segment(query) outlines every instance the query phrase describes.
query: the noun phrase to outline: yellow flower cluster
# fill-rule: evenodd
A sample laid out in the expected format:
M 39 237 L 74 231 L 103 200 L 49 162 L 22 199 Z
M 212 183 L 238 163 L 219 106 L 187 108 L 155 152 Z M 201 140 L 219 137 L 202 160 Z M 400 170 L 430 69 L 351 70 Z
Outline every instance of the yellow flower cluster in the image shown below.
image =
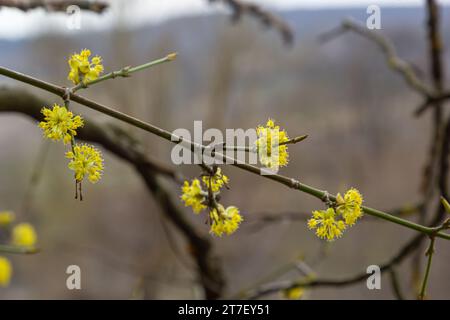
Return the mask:
M 27 223 L 20 223 L 13 228 L 12 235 L 12 244 L 19 246 L 32 247 L 36 244 L 37 236 L 33 226 L 31 224 Z
M 212 220 L 211 228 L 210 232 L 218 236 L 225 234 L 229 235 L 235 232 L 238 228 L 243 219 L 239 213 L 239 209 L 234 206 L 230 206 L 225 209 L 221 204 L 217 204 L 217 208 L 213 208 L 210 212 L 210 216 Z
M 362 216 L 362 207 L 363 198 L 357 189 L 351 188 L 353 189 L 348 190 L 343 197 L 339 193 L 336 198 L 336 203 L 334 207 L 331 207 L 326 210 L 321 210 L 313 211 L 311 220 L 310 218 L 307 224 L 309 229 L 314 230 L 317 236 L 328 241 L 332 241 L 337 238 L 341 237 L 346 228 L 354 225 L 358 219 Z
M 2 211 L 0 214 L 0 225 L 1 231 L 5 231 L 11 234 L 11 239 L 10 241 L 11 245 L 23 247 L 32 248 L 36 245 L 37 237 L 34 227 L 28 223 L 21 223 L 14 226 L 10 229 L 15 219 L 14 213 L 10 211 Z M 13 270 L 11 262 L 6 258 L 0 255 L 0 287 L 5 287 L 9 285 L 12 276 Z
M 83 126 L 83 120 L 79 115 L 75 116 L 64 106 L 60 106 L 55 103 L 52 109 L 45 107 L 40 111 L 44 116 L 44 121 L 39 122 L 39 127 L 44 130 L 44 135 L 48 138 L 57 141 L 63 140 L 64 144 L 69 144 L 76 135 L 76 131 L 78 128 Z
M 99 150 L 98 150 L 92 146 L 85 144 L 77 144 L 73 146 L 73 150 L 66 153 L 66 157 L 71 160 L 69 163 L 68 167 L 75 172 L 75 178 L 77 182 L 81 182 L 87 175 L 90 182 L 95 183 L 99 181 L 101 177 L 104 168 L 103 163 L 103 159 Z
M 94 56 L 90 62 L 89 58 L 91 54 L 90 50 L 84 49 L 78 54 L 76 53 L 71 56 L 68 61 L 70 67 L 70 71 L 68 77 L 73 83 L 77 85 L 81 81 L 86 84 L 93 80 L 97 79 L 104 69 L 102 63 L 102 58 L 99 56 Z
M 286 166 L 288 164 L 289 158 L 288 149 L 286 144 L 282 144 L 290 140 L 285 130 L 281 130 L 279 126 L 275 124 L 274 120 L 270 119 L 266 122 L 266 126 L 258 126 L 256 129 L 258 138 L 256 141 L 256 147 L 261 164 L 270 169 Z
M 336 212 L 342 216 L 346 224 L 350 226 L 354 225 L 357 220 L 362 216 L 362 212 L 361 208 L 363 200 L 362 196 L 358 190 L 354 188 L 347 191 L 343 198 L 339 192 L 336 198 Z
M 215 174 L 210 176 L 208 175 L 203 177 L 202 179 L 207 189 L 211 188 L 212 192 L 218 192 L 222 187 L 227 185 L 228 183 L 228 177 L 222 174 L 221 170 L 222 169 L 218 168 L 215 173 Z
M 12 267 L 10 262 L 7 258 L 0 256 L 0 287 L 5 287 L 9 285 L 11 277 L 12 277 Z
M 235 232 L 238 228 L 243 219 L 239 212 L 238 208 L 234 206 L 230 206 L 226 208 L 221 204 L 216 202 L 216 197 L 222 187 L 226 186 L 229 180 L 228 177 L 221 172 L 220 168 L 218 168 L 213 175 L 204 175 L 201 180 L 197 179 L 193 179 L 191 183 L 185 181 L 182 187 L 182 192 L 181 199 L 185 205 L 192 207 L 193 211 L 198 214 L 205 209 L 209 208 L 209 213 L 210 233 L 221 237 L 224 234 L 229 235 Z
M 1 211 L 0 214 L 0 227 L 5 227 L 9 225 L 15 220 L 15 216 L 13 212 L 11 211 Z
M 297 300 L 301 299 L 304 295 L 305 294 L 305 290 L 304 288 L 300 286 L 295 286 L 297 287 L 290 288 L 282 291 L 284 298 L 291 300 Z
M 204 204 L 206 199 L 207 193 L 202 190 L 200 180 L 194 179 L 190 185 L 188 181 L 184 181 L 184 184 L 182 188 L 182 194 L 181 198 L 184 202 L 186 206 L 191 206 L 195 213 L 199 213 L 208 207 Z

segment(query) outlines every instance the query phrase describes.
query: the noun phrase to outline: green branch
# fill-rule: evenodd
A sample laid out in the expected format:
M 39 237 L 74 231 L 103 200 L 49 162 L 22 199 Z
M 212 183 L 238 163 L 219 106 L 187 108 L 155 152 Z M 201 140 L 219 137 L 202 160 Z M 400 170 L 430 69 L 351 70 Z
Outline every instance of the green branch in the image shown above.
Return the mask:
M 175 60 L 177 55 L 176 53 L 169 53 L 166 57 L 159 59 L 134 67 L 125 67 L 117 71 L 114 71 L 97 78 L 97 79 L 85 83 L 82 81 L 77 85 L 71 88 L 72 94 L 79 90 L 107 80 L 116 78 L 117 77 L 129 77 L 131 74 L 157 65 Z
M 419 296 L 420 301 L 421 300 L 425 299 L 427 285 L 431 268 L 432 260 L 434 253 L 435 237 L 431 235 L 430 240 L 430 244 L 426 252 L 427 258 L 428 256 L 427 264 L 424 277 Z
M 76 94 L 70 93 L 69 99 L 85 106 L 149 132 L 174 143 L 182 143 L 192 149 L 203 150 L 207 149 L 206 146 L 187 140 L 175 135 L 168 131 L 151 124 L 143 121 L 111 108 L 88 99 Z M 313 196 L 323 201 L 327 199 L 334 201 L 336 200 L 335 196 L 329 194 L 325 191 L 317 189 L 302 183 L 295 179 L 277 174 L 260 175 L 265 170 L 255 166 L 244 163 L 240 163 L 238 160 L 220 153 L 214 154 L 226 163 L 230 163 L 234 166 L 262 177 L 282 184 L 289 187 L 303 192 Z M 395 223 L 416 231 L 429 235 L 435 234 L 436 236 L 450 241 L 450 235 L 440 231 L 436 232 L 435 228 L 427 227 L 389 214 L 378 210 L 367 207 L 362 207 L 363 211 L 367 214 Z M 19 81 L 26 83 L 54 94 L 62 98 L 67 98 L 67 89 L 26 75 L 0 66 L 0 74 Z M 143 66 L 139 66 L 134 70 L 142 70 Z
M 39 252 L 39 249 L 38 249 L 34 247 L 19 246 L 7 245 L 0 245 L 0 251 L 1 253 L 20 254 L 33 254 Z

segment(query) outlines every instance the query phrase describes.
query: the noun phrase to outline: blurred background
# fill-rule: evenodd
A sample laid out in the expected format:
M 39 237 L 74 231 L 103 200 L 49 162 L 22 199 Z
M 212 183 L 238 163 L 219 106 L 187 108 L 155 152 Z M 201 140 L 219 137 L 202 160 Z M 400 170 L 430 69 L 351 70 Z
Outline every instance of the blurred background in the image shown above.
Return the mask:
M 386 210 L 416 203 L 420 200 L 419 186 L 430 138 L 430 114 L 414 119 L 413 112 L 422 99 L 407 87 L 399 76 L 388 69 L 382 55 L 372 42 L 350 33 L 322 44 L 317 38 L 351 16 L 365 25 L 367 4 L 380 4 L 382 33 L 393 41 L 400 57 L 413 64 L 423 78 L 428 81 L 428 56 L 426 40 L 424 1 L 253 1 L 283 17 L 294 30 L 295 40 L 293 47 L 285 46 L 276 30 L 263 28 L 257 20 L 245 16 L 237 23 L 232 23 L 226 6 L 200 1 L 146 1 L 114 0 L 102 15 L 82 12 L 81 30 L 67 30 L 65 14 L 35 10 L 28 13 L 6 8 L 0 9 L 0 65 L 62 85 L 69 85 L 67 58 L 74 52 L 86 47 L 103 57 L 106 72 L 143 63 L 175 51 L 179 53 L 178 60 L 135 74 L 130 78 L 108 81 L 82 93 L 88 97 L 171 131 L 181 127 L 193 130 L 193 120 L 203 120 L 203 128 L 252 128 L 273 117 L 292 136 L 308 134 L 308 140 L 289 148 L 291 162 L 280 173 L 333 193 L 355 186 L 361 191 L 368 206 Z M 52 299 L 202 298 L 202 290 L 185 240 L 165 217 L 140 178 L 128 164 L 105 152 L 104 178 L 96 185 L 84 184 L 84 201 L 73 200 L 73 181 L 60 144 L 44 142 L 38 126 L 25 116 L 2 113 L 0 117 L 0 210 L 14 210 L 20 221 L 31 221 L 36 227 L 42 252 L 36 255 L 13 255 L 14 276 L 9 287 L 0 289 L 1 299 Z M 254 226 L 260 213 L 306 212 L 323 207 L 316 199 L 232 167 L 224 169 L 230 180 L 231 189 L 222 194 L 224 203 L 238 205 L 246 221 L 234 235 L 221 238 L 210 237 L 226 278 L 225 297 L 255 284 L 302 256 L 320 277 L 339 279 L 366 271 L 368 265 L 386 263 L 415 233 L 399 226 L 369 219 L 348 230 L 342 238 L 326 247 L 300 220 Z M 307 290 L 306 299 L 394 299 L 388 277 L 383 275 L 381 290 L 368 290 L 365 281 L 350 286 Z M 171 145 L 156 137 L 78 105 L 73 104 L 74 111 L 104 123 L 113 122 L 140 140 L 148 155 L 170 164 Z M 447 271 L 450 266 L 450 251 L 446 242 L 438 241 L 429 287 L 433 299 L 447 299 L 450 295 Z M 69 291 L 66 287 L 66 267 L 73 264 L 80 265 L 82 272 L 82 290 Z M 412 297 L 411 258 L 397 268 L 403 290 Z M 449 1 L 438 1 L 442 6 L 443 47 L 448 48 L 450 21 Z M 185 216 L 204 234 L 209 233 L 204 221 L 186 207 Z M 177 168 L 190 178 L 200 175 L 198 167 L 185 165 Z M 58 100 L 32 87 L 25 88 L 52 103 Z M 30 192 L 30 180 L 38 162 L 40 178 Z M 0 76 L 0 85 L 24 86 Z M 38 161 L 41 148 L 47 148 L 45 161 Z M 171 182 L 174 196 L 180 195 L 180 186 Z M 294 271 L 285 275 L 284 280 L 297 277 Z M 449 51 L 445 51 L 444 61 L 449 62 Z M 270 298 L 282 298 L 278 293 Z

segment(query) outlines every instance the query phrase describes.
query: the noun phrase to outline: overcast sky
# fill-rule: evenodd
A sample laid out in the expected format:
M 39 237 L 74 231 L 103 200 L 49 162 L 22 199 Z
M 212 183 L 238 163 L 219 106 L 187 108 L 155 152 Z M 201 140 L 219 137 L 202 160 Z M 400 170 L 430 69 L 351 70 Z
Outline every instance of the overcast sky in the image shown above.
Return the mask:
M 29 13 L 23 13 L 18 10 L 5 8 L 0 10 L 0 38 L 8 38 L 12 39 L 29 36 L 47 30 L 60 30 L 69 34 L 94 29 L 104 29 L 110 27 L 119 20 L 126 24 L 133 26 L 137 24 L 156 22 L 176 16 L 194 14 L 200 14 L 223 10 L 223 5 L 208 5 L 208 0 L 109 0 L 113 8 L 99 18 L 90 13 L 82 13 L 81 20 L 81 30 L 77 31 L 67 29 L 67 17 L 63 14 L 46 15 L 42 10 L 35 10 Z M 425 0 L 253 0 L 251 1 L 275 10 L 295 8 L 317 8 L 359 6 L 367 6 L 373 3 L 382 6 L 422 6 Z M 450 4 L 450 0 L 439 0 L 440 4 Z

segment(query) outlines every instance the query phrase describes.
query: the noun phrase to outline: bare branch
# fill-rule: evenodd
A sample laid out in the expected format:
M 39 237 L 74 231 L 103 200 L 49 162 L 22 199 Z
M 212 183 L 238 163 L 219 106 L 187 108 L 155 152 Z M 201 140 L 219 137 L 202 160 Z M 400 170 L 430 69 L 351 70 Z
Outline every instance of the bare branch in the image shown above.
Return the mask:
M 75 0 L 76 1 L 62 0 L 7 0 L 0 0 L 0 8 L 3 7 L 16 8 L 25 12 L 36 9 L 41 8 L 47 11 L 56 12 L 65 12 L 69 6 L 74 5 L 78 6 L 82 10 L 91 11 L 97 13 L 102 13 L 109 7 L 108 3 L 101 1 Z
M 390 272 L 389 273 L 392 290 L 397 300 L 404 300 L 404 298 L 403 294 L 401 290 L 400 284 L 397 273 L 395 270 L 395 268 L 391 268 Z
M 323 42 L 328 41 L 348 31 L 352 31 L 375 43 L 384 54 L 388 67 L 392 69 L 401 75 L 409 86 L 415 91 L 427 98 L 435 96 L 435 92 L 421 80 L 419 78 L 416 74 L 415 68 L 405 61 L 399 58 L 394 47 L 391 42 L 380 34 L 374 31 L 368 29 L 363 25 L 358 22 L 351 19 L 345 19 L 340 26 L 323 35 L 319 38 Z
M 261 21 L 265 26 L 274 28 L 280 33 L 282 37 L 284 42 L 289 45 L 293 44 L 294 38 L 294 34 L 291 28 L 284 20 L 270 12 L 253 3 L 249 3 L 238 0 L 209 0 L 210 3 L 221 2 L 230 7 L 233 13 L 232 16 L 233 21 L 238 21 L 244 13 L 255 17 Z

